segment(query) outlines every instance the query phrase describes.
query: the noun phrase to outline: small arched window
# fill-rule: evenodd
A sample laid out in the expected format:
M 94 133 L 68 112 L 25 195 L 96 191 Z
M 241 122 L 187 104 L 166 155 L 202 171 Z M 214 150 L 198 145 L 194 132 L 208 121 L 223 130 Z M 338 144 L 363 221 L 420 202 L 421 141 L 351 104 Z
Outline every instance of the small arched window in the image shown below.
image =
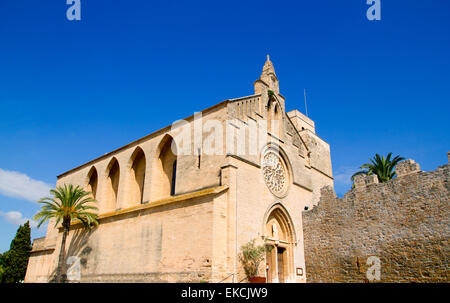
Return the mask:
M 173 163 L 172 171 L 171 190 L 171 194 L 172 196 L 175 195 L 176 176 L 177 162 L 177 160 L 176 159 Z

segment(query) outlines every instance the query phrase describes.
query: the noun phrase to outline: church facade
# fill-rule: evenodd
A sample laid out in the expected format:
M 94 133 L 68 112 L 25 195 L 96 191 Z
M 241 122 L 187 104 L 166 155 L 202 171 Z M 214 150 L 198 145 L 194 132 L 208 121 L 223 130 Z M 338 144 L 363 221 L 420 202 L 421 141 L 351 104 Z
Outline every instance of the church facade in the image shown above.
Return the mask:
M 73 222 L 66 244 L 66 256 L 69 280 L 85 282 L 239 282 L 246 279 L 239 258 L 241 246 L 254 239 L 256 244 L 271 247 L 260 267 L 259 276 L 265 276 L 268 282 L 306 282 L 306 273 L 303 240 L 302 211 L 318 203 L 321 188 L 333 184 L 329 144 L 316 135 L 314 122 L 297 110 L 285 111 L 285 98 L 280 94 L 279 83 L 273 64 L 268 58 L 259 79 L 254 82 L 255 93 L 250 96 L 224 101 L 58 176 L 57 185 L 72 184 L 81 186 L 92 193 L 99 209 L 99 225 L 91 230 L 85 230 L 79 222 Z M 50 221 L 45 238 L 35 239 L 29 262 L 25 282 L 49 282 L 56 271 L 63 230 Z

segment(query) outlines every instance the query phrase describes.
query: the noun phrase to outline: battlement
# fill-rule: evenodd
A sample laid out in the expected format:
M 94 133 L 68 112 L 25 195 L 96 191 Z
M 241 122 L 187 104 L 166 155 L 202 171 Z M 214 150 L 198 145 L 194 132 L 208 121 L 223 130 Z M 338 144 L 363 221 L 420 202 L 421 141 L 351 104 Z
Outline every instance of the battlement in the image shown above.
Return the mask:
M 322 187 L 320 201 L 311 210 L 302 211 L 307 282 L 362 282 L 367 281 L 366 273 L 369 267 L 366 262 L 370 256 L 380 259 L 381 280 L 375 282 L 449 282 L 449 261 L 444 252 L 448 248 L 450 199 L 450 190 L 448 186 L 450 175 L 450 164 L 443 165 L 432 171 L 421 171 L 419 164 L 409 159 L 398 164 L 396 170 L 398 177 L 380 184 L 376 175 L 359 175 L 355 177 L 355 188 L 346 193 L 343 198 L 338 198 L 332 187 Z
M 400 177 L 408 175 L 413 173 L 420 172 L 420 165 L 413 160 L 412 159 L 408 159 L 399 163 L 396 167 L 396 173 L 398 177 Z
M 379 183 L 378 177 L 375 175 L 364 175 L 360 174 L 362 175 L 357 175 L 354 180 L 355 188 L 363 188 L 369 185 Z
M 413 160 L 409 159 L 401 162 L 396 166 L 396 171 L 397 177 L 401 177 L 420 172 L 420 165 Z M 360 189 L 372 184 L 378 184 L 379 182 L 378 178 L 375 174 L 367 175 L 362 174 L 355 176 L 354 180 L 354 184 L 356 189 Z

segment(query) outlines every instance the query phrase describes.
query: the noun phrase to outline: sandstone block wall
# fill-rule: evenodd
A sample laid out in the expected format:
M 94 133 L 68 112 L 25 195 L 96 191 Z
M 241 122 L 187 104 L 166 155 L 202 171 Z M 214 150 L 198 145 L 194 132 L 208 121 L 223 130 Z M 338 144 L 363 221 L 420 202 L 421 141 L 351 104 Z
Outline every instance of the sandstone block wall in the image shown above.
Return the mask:
M 361 180 L 356 188 L 350 191 L 342 198 L 337 198 L 331 187 L 322 188 L 320 203 L 312 209 L 303 212 L 303 225 L 307 282 L 368 282 L 366 272 L 373 264 L 367 264 L 368 257 L 375 256 L 380 259 L 380 282 L 449 282 L 449 255 L 450 222 L 449 211 L 450 185 L 449 181 L 450 165 L 444 165 L 431 172 L 422 172 L 416 162 L 407 160 L 399 164 L 400 176 L 386 183 L 378 183 L 368 178 Z

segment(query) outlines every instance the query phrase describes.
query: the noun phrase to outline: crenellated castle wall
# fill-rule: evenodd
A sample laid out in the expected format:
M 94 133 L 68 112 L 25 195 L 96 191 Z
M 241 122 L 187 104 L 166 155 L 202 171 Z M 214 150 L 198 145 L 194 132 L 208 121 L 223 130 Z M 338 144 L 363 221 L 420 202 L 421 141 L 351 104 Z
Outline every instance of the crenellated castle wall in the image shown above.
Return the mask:
M 375 176 L 359 176 L 355 181 L 355 188 L 347 193 L 343 198 L 337 198 L 335 192 L 329 187 L 324 187 L 321 192 L 321 198 L 317 206 L 303 213 L 303 226 L 307 282 L 368 282 L 367 272 L 375 263 L 367 262 L 370 255 L 380 259 L 380 280 L 370 279 L 375 282 L 449 282 L 449 259 L 450 219 L 449 215 L 450 181 L 450 165 L 448 164 L 429 172 L 420 171 L 420 166 L 412 160 L 407 160 L 398 164 L 396 169 L 398 177 L 386 183 L 379 183 Z

